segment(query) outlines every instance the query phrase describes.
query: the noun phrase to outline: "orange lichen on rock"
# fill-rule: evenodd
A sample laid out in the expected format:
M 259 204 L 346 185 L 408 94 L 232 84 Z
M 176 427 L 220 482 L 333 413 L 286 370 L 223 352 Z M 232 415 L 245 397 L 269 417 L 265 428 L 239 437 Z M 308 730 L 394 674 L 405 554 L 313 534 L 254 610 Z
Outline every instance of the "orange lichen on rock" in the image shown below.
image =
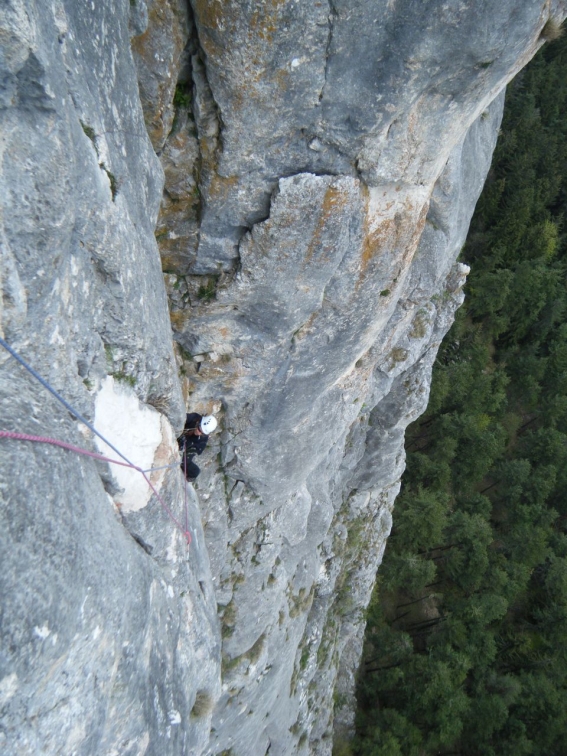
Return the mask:
M 407 224 L 403 227 L 403 231 L 409 233 L 406 239 L 403 239 L 403 253 L 400 260 L 401 264 L 401 271 L 403 272 L 408 269 L 412 261 L 420 240 L 425 224 L 427 213 L 429 206 L 429 202 L 426 202 L 421 208 L 417 219 L 415 223 Z M 414 211 L 413 206 L 409 211 Z
M 225 0 L 196 0 L 194 7 L 197 18 L 200 24 L 214 30 L 218 28 L 226 17 L 226 11 L 230 3 Z
M 371 260 L 379 254 L 384 248 L 387 241 L 391 241 L 393 236 L 395 236 L 395 222 L 393 218 L 387 218 L 371 232 L 368 227 L 368 219 L 366 219 L 362 249 L 361 264 L 361 273 L 363 274 Z
M 381 253 L 390 251 L 397 260 L 396 265 L 399 270 L 396 277 L 408 267 L 412 260 L 424 226 L 428 205 L 425 197 L 410 191 L 403 198 L 399 198 L 400 186 L 393 189 L 398 195 L 395 200 L 391 200 L 391 193 L 386 188 L 382 193 L 381 202 L 375 200 L 373 208 L 370 193 L 367 189 L 366 196 L 366 210 L 361 260 L 361 277 L 372 259 Z
M 239 181 L 239 176 L 229 176 L 225 177 L 215 173 L 212 177 L 208 190 L 208 198 L 223 201 L 227 199 L 231 191 L 237 188 Z
M 250 29 L 254 36 L 270 43 L 278 29 L 278 25 L 280 9 L 287 4 L 287 0 L 273 0 L 254 10 L 249 23 Z
M 282 92 L 287 91 L 290 87 L 290 75 L 289 71 L 284 68 L 281 68 L 276 71 L 274 75 L 274 79 L 278 88 Z
M 190 316 L 189 312 L 185 310 L 175 310 L 170 313 L 170 317 L 173 329 L 180 332 L 182 331 L 184 327 Z
M 345 206 L 348 200 L 348 196 L 344 191 L 337 188 L 336 186 L 330 185 L 327 189 L 324 196 L 321 208 L 321 212 L 306 253 L 305 260 L 306 264 L 310 262 L 318 249 L 323 255 L 326 249 L 323 245 L 323 235 L 328 222 L 332 217 L 336 213 Z

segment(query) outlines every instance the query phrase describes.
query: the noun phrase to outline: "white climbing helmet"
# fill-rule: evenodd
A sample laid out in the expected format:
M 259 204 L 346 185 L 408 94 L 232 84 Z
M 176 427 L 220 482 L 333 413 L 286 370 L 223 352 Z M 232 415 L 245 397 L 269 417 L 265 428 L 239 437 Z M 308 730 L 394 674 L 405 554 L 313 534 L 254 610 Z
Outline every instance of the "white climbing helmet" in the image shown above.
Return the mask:
M 216 429 L 218 424 L 216 419 L 213 415 L 209 415 L 203 417 L 200 423 L 200 427 L 203 432 L 207 435 L 211 433 Z

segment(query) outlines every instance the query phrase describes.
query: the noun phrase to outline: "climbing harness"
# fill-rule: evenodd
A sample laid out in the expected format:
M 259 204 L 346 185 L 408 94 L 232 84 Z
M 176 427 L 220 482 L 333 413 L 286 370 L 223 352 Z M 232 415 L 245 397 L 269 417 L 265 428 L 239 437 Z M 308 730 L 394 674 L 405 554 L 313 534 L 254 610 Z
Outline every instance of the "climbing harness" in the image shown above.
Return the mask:
M 185 527 L 181 524 L 164 501 L 147 475 L 152 472 L 177 466 L 177 462 L 173 464 L 145 470 L 134 464 L 109 441 L 87 420 L 75 409 L 0 336 L 0 344 L 74 416 L 78 420 L 85 425 L 117 454 L 125 461 L 121 462 L 56 439 L 46 437 L 0 430 L 0 438 L 4 438 L 48 444 L 60 447 L 76 453 L 110 463 L 133 469 L 140 473 L 144 478 L 169 518 L 182 533 L 189 547 L 192 539 L 188 526 L 188 511 L 186 481 L 184 486 Z

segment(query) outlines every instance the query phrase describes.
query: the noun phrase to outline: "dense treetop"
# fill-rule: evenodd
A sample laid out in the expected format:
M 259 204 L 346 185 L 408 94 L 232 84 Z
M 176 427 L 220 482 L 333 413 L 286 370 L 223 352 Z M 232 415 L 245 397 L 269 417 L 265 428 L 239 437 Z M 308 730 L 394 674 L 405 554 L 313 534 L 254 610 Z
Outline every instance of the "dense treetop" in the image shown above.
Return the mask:
M 509 87 L 500 139 L 461 259 L 471 265 L 466 301 L 438 356 L 428 412 L 408 430 L 408 464 L 394 518 L 394 526 L 369 612 L 365 659 L 359 687 L 359 728 L 352 752 L 361 756 L 426 756 L 437 754 L 472 756 L 556 756 L 567 751 L 567 314 L 565 217 L 567 210 L 567 38 L 546 46 Z

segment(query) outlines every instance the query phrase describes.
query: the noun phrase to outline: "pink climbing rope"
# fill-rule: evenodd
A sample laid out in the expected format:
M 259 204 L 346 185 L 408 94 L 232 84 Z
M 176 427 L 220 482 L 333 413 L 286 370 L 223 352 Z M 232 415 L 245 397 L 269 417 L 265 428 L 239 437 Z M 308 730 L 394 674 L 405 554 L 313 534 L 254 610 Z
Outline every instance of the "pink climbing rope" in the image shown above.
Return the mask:
M 4 438 L 48 444 L 66 449 L 73 452 L 109 463 L 131 468 L 141 473 L 170 519 L 182 533 L 189 547 L 192 539 L 188 526 L 188 518 L 186 498 L 187 495 L 185 490 L 185 526 L 184 528 L 171 511 L 160 495 L 143 469 L 135 465 L 109 458 L 104 456 L 56 439 L 46 437 L 0 430 L 0 438 Z

